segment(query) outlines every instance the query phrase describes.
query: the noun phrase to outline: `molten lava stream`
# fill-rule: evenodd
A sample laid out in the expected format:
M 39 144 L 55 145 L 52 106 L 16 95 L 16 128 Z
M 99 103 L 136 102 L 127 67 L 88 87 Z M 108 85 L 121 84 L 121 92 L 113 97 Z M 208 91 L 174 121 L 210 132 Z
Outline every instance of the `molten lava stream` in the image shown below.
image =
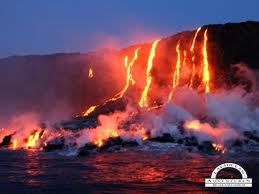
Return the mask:
M 186 63 L 186 60 L 187 54 L 185 50 L 182 52 L 184 53 L 184 57 L 182 65 L 184 67 Z
M 204 42 L 202 51 L 203 57 L 203 77 L 202 81 L 204 86 L 205 86 L 205 93 L 209 93 L 210 91 L 210 79 L 209 64 L 208 60 L 207 43 L 208 39 L 207 34 L 207 28 L 204 33 Z
M 17 141 L 18 140 L 14 139 L 13 144 L 13 150 L 16 150 L 17 148 Z
M 88 75 L 89 79 L 93 78 L 93 72 L 92 68 L 89 68 Z
M 131 69 L 133 66 L 138 57 L 138 52 L 140 48 L 136 48 L 138 49 L 135 49 L 134 56 L 131 62 L 129 64 L 128 62 L 128 58 L 126 55 L 125 60 L 125 67 L 127 71 L 125 72 L 127 72 L 126 83 L 123 90 L 117 94 L 112 98 L 112 100 L 116 100 L 122 97 L 123 97 L 127 90 L 130 84 L 130 81 L 133 86 L 135 83 L 135 82 L 132 75 L 131 70 Z
M 194 51 L 196 39 L 198 34 L 201 29 L 201 27 L 199 27 L 196 31 L 194 36 L 190 50 L 190 51 L 192 54 L 192 70 L 189 86 L 189 88 L 192 88 L 193 86 L 193 81 L 195 74 L 196 69 L 195 66 L 195 56 Z
M 179 83 L 180 68 L 181 66 L 181 56 L 179 46 L 180 46 L 180 42 L 179 40 L 176 46 L 177 58 L 177 60 L 174 73 L 173 76 L 173 86 L 171 91 L 168 97 L 168 101 L 170 101 L 172 98 L 173 91 L 174 89 Z
M 146 76 L 146 84 L 141 96 L 141 98 L 139 102 L 139 106 L 142 107 L 148 107 L 147 97 L 148 93 L 152 80 L 151 71 L 153 64 L 153 60 L 155 56 L 156 52 L 156 49 L 158 42 L 161 40 L 157 39 L 159 40 L 155 40 L 152 45 L 149 56 L 147 65 Z
M 83 114 L 83 116 L 87 116 L 96 109 L 97 106 L 98 108 L 98 105 L 92 105 L 94 106 L 90 106 Z
M 38 131 L 34 134 L 29 136 L 26 146 L 27 149 L 35 147 L 36 143 L 40 136 L 40 132 Z
M 140 50 L 140 46 L 139 48 L 135 49 L 134 56 L 131 62 L 129 64 L 128 61 L 128 56 L 125 56 L 124 61 L 124 65 L 127 71 L 126 83 L 123 89 L 123 90 L 118 93 L 112 98 L 108 100 L 106 100 L 104 104 L 109 101 L 114 101 L 122 97 L 123 97 L 127 90 L 131 82 L 132 86 L 133 84 L 134 86 L 135 82 L 132 75 L 131 70 L 131 69 L 133 66 L 138 57 L 138 51 Z M 101 105 L 91 105 L 84 113 L 83 111 L 83 116 L 87 116 L 91 113 L 98 107 Z
M 115 138 L 119 136 L 118 130 L 117 132 L 115 129 L 111 129 L 107 128 L 108 129 L 104 129 L 101 134 L 98 134 L 96 138 L 93 142 L 96 146 L 100 148 L 101 147 L 104 145 L 106 140 L 110 138 Z

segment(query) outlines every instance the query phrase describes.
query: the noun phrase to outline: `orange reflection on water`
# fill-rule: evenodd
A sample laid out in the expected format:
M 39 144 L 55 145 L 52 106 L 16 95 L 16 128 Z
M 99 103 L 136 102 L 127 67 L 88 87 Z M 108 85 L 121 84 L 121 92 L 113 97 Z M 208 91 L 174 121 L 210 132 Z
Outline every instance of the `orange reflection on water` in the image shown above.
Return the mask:
M 199 183 L 204 183 L 204 177 L 208 176 L 212 169 L 203 163 L 207 161 L 199 157 L 190 159 L 178 159 L 170 156 L 164 155 L 159 155 L 155 156 L 154 154 L 147 155 L 147 154 L 126 153 L 122 152 L 123 153 L 108 153 L 100 154 L 93 156 L 89 158 L 85 162 L 89 165 L 94 167 L 95 171 L 90 174 L 89 173 L 85 174 L 82 172 L 81 176 L 82 176 L 84 180 L 96 182 L 103 182 L 107 183 L 114 182 L 128 182 L 155 183 L 162 182 L 170 180 L 179 180 L 192 182 L 196 184 Z M 202 174 L 200 169 L 206 173 Z
M 40 178 L 37 178 L 40 176 L 46 173 L 43 169 L 41 164 L 40 162 L 39 153 L 27 151 L 26 150 L 27 160 L 25 163 L 25 173 L 27 178 L 22 181 L 28 185 L 33 186 L 37 186 L 41 185 L 42 182 Z

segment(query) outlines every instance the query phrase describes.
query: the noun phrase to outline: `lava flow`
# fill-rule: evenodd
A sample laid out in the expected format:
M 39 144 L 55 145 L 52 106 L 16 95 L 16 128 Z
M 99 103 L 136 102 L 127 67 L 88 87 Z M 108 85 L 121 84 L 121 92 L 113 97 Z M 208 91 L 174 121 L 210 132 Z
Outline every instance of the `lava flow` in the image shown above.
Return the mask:
M 206 93 L 210 92 L 210 79 L 209 64 L 208 60 L 207 43 L 208 39 L 207 34 L 207 30 L 209 29 L 206 29 L 204 33 L 204 41 L 202 53 L 203 53 L 203 78 L 202 80 L 205 87 L 205 91 Z
M 111 99 L 114 100 L 115 100 L 119 98 L 123 97 L 127 90 L 131 82 L 132 86 L 133 84 L 134 86 L 135 82 L 132 75 L 131 70 L 131 69 L 133 66 L 138 57 L 138 52 L 140 48 L 137 48 L 134 53 L 134 56 L 131 62 L 129 64 L 128 62 L 128 58 L 126 55 L 125 60 L 125 66 L 127 70 L 126 83 L 123 90 L 117 94 Z
M 193 81 L 195 74 L 196 69 L 195 64 L 195 58 L 194 51 L 196 39 L 198 34 L 201 29 L 201 27 L 199 27 L 196 31 L 194 36 L 190 50 L 190 51 L 192 54 L 192 71 L 190 80 L 189 85 L 190 88 L 194 87 L 193 86 Z
M 41 147 L 41 143 L 43 146 L 43 141 L 42 143 L 45 133 L 45 131 L 39 130 L 35 130 L 27 137 L 20 136 L 16 136 L 13 140 L 11 144 L 13 146 L 11 147 L 13 150 L 22 149 L 20 148 L 27 149 L 36 149 Z
M 142 93 L 141 98 L 139 102 L 139 106 L 142 107 L 148 107 L 148 102 L 147 97 L 148 93 L 152 80 L 151 71 L 153 64 L 153 60 L 155 56 L 156 52 L 156 48 L 158 43 L 160 40 L 157 40 L 153 42 L 150 52 L 147 65 L 146 76 L 146 85 Z
M 115 130 L 111 130 L 113 129 L 106 128 L 102 134 L 102 136 L 101 134 L 98 138 L 97 136 L 97 140 L 94 141 L 94 144 L 99 147 L 102 147 L 104 144 L 105 140 L 107 140 L 109 138 L 115 138 L 119 136 L 118 132 Z
M 13 142 L 13 150 L 16 150 L 17 148 L 17 142 L 16 138 Z
M 109 99 L 100 104 L 91 106 L 84 112 L 82 116 L 69 121 L 50 124 L 46 121 L 46 127 L 39 127 L 39 123 L 43 124 L 41 119 L 35 119 L 34 125 L 26 125 L 22 121 L 9 126 L 9 130 L 0 130 L 1 140 L 0 147 L 7 147 L 14 150 L 21 149 L 45 149 L 46 151 L 68 149 L 77 150 L 76 155 L 88 154 L 88 150 L 101 151 L 112 147 L 116 150 L 122 147 L 142 145 L 148 141 L 153 142 L 182 144 L 187 147 L 192 146 L 199 150 L 221 153 L 228 151 L 229 147 L 256 139 L 251 132 L 259 123 L 256 119 L 258 115 L 258 109 L 250 106 L 249 99 L 243 98 L 243 92 L 228 90 L 216 91 L 211 80 L 214 71 L 214 62 L 209 61 L 212 50 L 209 44 L 213 37 L 208 38 L 209 31 L 205 28 L 198 28 L 192 35 L 189 31 L 187 36 L 181 35 L 171 39 L 156 40 L 150 45 L 135 46 L 121 51 L 115 57 L 124 62 L 123 71 L 127 77 L 119 80 L 124 84 L 118 93 L 112 94 Z M 99 73 L 94 75 L 93 69 L 89 67 L 87 80 L 92 78 L 91 83 L 99 79 Z M 153 99 L 157 106 L 150 106 L 149 99 Z M 115 75 L 109 72 L 108 78 L 101 79 L 107 79 Z M 204 93 L 209 93 L 206 99 L 204 101 Z M 44 134 L 45 128 L 51 129 Z M 159 63 L 158 69 L 154 63 Z M 34 119 L 29 118 L 29 124 Z M 146 82 L 142 85 L 143 77 Z M 204 31 L 203 35 L 197 36 Z M 117 67 L 114 64 L 111 68 Z M 84 72 L 84 80 L 86 76 Z
M 92 112 L 95 110 L 98 105 L 92 105 L 94 106 L 90 106 L 83 114 L 83 116 L 87 116 Z
M 26 147 L 27 149 L 35 147 L 37 141 L 39 140 L 40 136 L 40 131 L 36 131 L 34 134 L 30 135 L 26 144 Z
M 135 82 L 132 75 L 131 70 L 131 69 L 133 66 L 138 57 L 138 52 L 140 48 L 140 47 L 136 49 L 135 48 L 134 56 L 131 62 L 129 64 L 128 61 L 128 56 L 125 56 L 124 63 L 124 65 L 127 71 L 126 72 L 127 74 L 126 79 L 126 83 L 122 91 L 121 91 L 115 95 L 115 96 L 105 102 L 111 101 L 114 101 L 118 99 L 123 97 L 126 92 L 127 91 L 130 84 L 130 82 L 133 86 L 135 83 Z M 83 111 L 83 116 L 87 116 L 95 110 L 99 105 L 91 105 L 84 113 Z
M 89 68 L 88 75 L 89 79 L 93 78 L 93 72 L 92 68 Z
M 175 87 L 179 84 L 180 73 L 181 61 L 181 56 L 179 48 L 180 44 L 180 41 L 178 41 L 176 48 L 177 56 L 177 60 L 174 73 L 173 76 L 173 86 L 168 98 L 168 100 L 169 102 L 172 98 L 173 91 Z

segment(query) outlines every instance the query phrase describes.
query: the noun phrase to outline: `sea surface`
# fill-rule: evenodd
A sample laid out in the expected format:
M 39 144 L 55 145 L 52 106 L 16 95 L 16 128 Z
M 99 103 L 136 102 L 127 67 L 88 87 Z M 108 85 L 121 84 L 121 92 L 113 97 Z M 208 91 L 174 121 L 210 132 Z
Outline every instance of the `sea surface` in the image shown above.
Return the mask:
M 243 151 L 212 156 L 204 153 L 195 152 L 189 152 L 185 149 L 167 144 L 152 144 L 152 146 L 143 146 L 139 148 L 125 150 L 114 152 L 95 153 L 85 157 L 79 157 L 75 155 L 73 151 L 46 153 L 42 151 L 32 151 L 19 150 L 15 151 L 7 150 L 0 150 L 0 194 L 27 194 L 56 193 L 69 194 L 106 193 L 207 193 L 259 193 L 258 172 L 259 174 L 259 152 L 249 151 L 245 152 Z M 209 178 L 214 168 L 225 162 L 233 162 L 242 166 L 246 171 L 249 178 L 253 178 L 253 188 L 204 188 L 204 179 Z

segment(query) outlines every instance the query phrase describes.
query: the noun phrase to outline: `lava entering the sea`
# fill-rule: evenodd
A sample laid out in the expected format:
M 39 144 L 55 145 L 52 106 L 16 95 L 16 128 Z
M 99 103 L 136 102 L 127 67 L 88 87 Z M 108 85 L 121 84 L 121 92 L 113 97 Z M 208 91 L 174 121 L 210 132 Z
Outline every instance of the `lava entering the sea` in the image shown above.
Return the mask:
M 79 154 L 86 154 L 89 150 L 104 149 L 118 145 L 123 147 L 141 145 L 147 141 L 168 142 L 174 142 L 187 146 L 193 146 L 200 150 L 209 150 L 215 153 L 224 153 L 229 149 L 229 145 L 234 145 L 235 141 L 247 141 L 247 138 L 252 137 L 250 128 L 243 124 L 255 116 L 249 118 L 245 117 L 244 122 L 236 123 L 238 111 L 232 112 L 236 108 L 247 111 L 247 115 L 257 115 L 256 111 L 249 108 L 243 93 L 232 90 L 227 98 L 224 92 L 214 93 L 212 74 L 214 66 L 209 60 L 211 55 L 210 48 L 209 29 L 200 27 L 187 39 L 183 36 L 179 36 L 169 44 L 163 39 L 158 39 L 149 45 L 140 45 L 120 53 L 118 62 L 124 60 L 121 65 L 125 74 L 125 80 L 119 80 L 124 84 L 120 91 L 112 95 L 102 103 L 89 106 L 80 116 L 69 122 L 63 122 L 53 126 L 39 127 L 40 124 L 28 125 L 23 124 L 0 130 L 1 147 L 7 147 L 14 150 L 22 149 L 29 150 L 43 149 L 48 151 L 66 149 L 72 147 L 77 149 Z M 98 80 L 98 75 L 93 72 L 94 67 L 88 68 L 88 79 L 92 79 L 91 82 Z M 246 133 L 240 130 L 241 123 Z M 166 48 L 170 51 L 165 54 Z M 153 101 L 156 106 L 151 106 Z M 38 119 L 36 123 L 41 123 Z

